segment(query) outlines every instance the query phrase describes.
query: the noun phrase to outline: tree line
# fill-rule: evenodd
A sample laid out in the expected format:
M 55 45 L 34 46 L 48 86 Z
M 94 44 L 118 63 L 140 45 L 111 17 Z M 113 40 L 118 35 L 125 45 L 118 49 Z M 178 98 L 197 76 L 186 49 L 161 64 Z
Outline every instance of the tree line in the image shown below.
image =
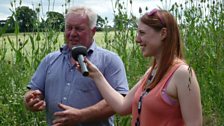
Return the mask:
M 14 11 L 11 16 L 10 16 L 5 20 L 0 20 L 0 30 L 3 30 L 5 26 L 5 33 L 14 33 L 17 26 L 19 30 L 19 32 L 35 32 L 39 31 L 40 32 L 44 32 L 50 29 L 52 30 L 59 31 L 64 31 L 64 26 L 65 24 L 64 19 L 64 15 L 58 12 L 52 11 L 45 12 L 47 17 L 46 19 L 41 18 L 40 20 L 37 15 L 38 13 L 32 9 L 26 6 L 20 6 L 15 9 L 15 13 Z M 105 23 L 105 19 L 98 15 L 97 26 L 97 31 L 102 31 Z

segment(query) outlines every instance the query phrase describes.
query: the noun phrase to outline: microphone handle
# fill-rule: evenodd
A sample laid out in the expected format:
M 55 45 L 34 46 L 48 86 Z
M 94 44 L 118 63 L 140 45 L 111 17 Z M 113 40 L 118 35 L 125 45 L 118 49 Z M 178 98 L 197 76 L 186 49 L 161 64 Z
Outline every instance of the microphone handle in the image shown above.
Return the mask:
M 88 76 L 89 74 L 89 72 L 85 63 L 84 64 L 84 59 L 83 55 L 78 55 L 78 61 L 80 65 L 82 74 L 84 75 L 82 76 Z

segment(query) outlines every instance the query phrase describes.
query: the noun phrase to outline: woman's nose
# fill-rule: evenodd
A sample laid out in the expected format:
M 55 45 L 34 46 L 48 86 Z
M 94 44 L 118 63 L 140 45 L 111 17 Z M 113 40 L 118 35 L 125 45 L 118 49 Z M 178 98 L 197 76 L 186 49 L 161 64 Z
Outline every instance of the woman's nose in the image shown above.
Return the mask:
M 135 39 L 136 43 L 140 43 L 141 41 L 141 40 L 138 34 L 137 34 Z

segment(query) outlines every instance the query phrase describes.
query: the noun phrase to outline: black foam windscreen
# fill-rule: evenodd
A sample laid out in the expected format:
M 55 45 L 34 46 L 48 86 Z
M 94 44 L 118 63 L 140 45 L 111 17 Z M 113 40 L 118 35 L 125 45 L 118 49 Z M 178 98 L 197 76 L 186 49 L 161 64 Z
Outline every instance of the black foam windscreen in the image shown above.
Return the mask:
M 72 56 L 77 62 L 78 60 L 78 56 L 81 55 L 86 56 L 87 54 L 87 48 L 85 46 L 79 45 L 80 46 L 76 46 L 72 48 Z

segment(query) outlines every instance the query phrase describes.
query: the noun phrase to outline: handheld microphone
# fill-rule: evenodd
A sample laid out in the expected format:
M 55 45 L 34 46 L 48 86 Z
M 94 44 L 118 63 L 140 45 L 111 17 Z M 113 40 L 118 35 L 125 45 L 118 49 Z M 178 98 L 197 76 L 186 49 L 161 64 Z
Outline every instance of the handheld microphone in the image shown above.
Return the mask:
M 87 54 L 87 48 L 83 46 L 79 45 L 80 46 L 76 46 L 72 48 L 72 55 L 73 59 L 74 59 L 79 62 L 81 69 L 82 75 L 84 76 L 88 76 L 89 74 L 89 72 L 85 63 L 84 62 L 84 56 L 88 55 Z

